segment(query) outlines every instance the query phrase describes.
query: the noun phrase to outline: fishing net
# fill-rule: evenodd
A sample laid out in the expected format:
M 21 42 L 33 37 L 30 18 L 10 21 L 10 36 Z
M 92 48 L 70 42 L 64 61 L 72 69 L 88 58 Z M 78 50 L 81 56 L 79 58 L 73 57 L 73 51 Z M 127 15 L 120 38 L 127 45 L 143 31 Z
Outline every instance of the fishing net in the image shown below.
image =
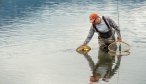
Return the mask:
M 130 51 L 130 45 L 122 41 L 120 42 L 121 41 L 117 41 L 112 43 L 108 46 L 109 52 L 109 53 L 113 55 L 113 54 L 118 55 L 129 55 L 130 54 L 129 49 Z

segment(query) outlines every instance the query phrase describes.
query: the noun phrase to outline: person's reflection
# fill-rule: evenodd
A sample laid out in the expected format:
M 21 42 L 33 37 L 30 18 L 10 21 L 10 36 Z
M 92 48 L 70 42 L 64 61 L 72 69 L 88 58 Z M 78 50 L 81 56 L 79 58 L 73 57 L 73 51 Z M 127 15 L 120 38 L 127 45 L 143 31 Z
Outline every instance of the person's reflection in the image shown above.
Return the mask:
M 108 81 L 115 73 L 119 67 L 121 59 L 121 56 L 114 56 L 109 54 L 107 50 L 103 50 L 99 49 L 98 56 L 98 62 L 95 64 L 89 54 L 88 56 L 88 53 L 84 54 L 84 56 L 87 60 L 89 63 L 89 65 L 92 71 L 92 76 L 90 76 L 90 83 L 97 82 L 100 80 L 98 79 L 102 79 L 104 81 L 108 82 Z M 115 59 L 117 58 L 117 62 L 115 63 Z M 114 62 L 115 64 L 115 67 L 113 64 Z

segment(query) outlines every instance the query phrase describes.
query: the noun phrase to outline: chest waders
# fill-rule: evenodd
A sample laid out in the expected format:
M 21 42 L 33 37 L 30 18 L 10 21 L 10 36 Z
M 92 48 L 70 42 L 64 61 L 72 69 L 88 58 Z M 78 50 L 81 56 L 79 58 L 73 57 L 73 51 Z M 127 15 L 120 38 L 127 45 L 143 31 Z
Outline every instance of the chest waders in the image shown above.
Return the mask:
M 93 23 L 92 25 L 93 27 L 96 31 L 97 33 L 98 31 L 99 37 L 104 38 L 109 38 L 112 34 L 112 30 L 110 26 L 107 22 L 104 16 L 102 16 L 102 18 L 107 26 L 109 30 L 108 32 L 103 33 L 97 30 L 99 29 L 97 28 L 96 27 Z

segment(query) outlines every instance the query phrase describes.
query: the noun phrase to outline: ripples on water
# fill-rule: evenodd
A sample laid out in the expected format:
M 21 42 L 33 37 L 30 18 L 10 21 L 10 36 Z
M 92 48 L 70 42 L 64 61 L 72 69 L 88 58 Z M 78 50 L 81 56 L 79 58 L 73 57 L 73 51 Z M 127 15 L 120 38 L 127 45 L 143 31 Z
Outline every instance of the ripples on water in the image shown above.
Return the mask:
M 92 73 L 87 62 L 83 57 L 83 56 L 75 52 L 75 49 L 83 42 L 87 35 L 89 30 L 90 24 L 88 20 L 88 15 L 92 12 L 97 12 L 101 15 L 109 16 L 113 18 L 116 22 L 118 21 L 117 12 L 117 2 L 113 0 L 76 0 L 20 0 L 1 0 L 0 3 L 0 83 L 3 84 L 76 84 L 74 83 L 83 84 L 89 84 L 89 77 Z M 119 4 L 120 24 L 121 32 L 124 40 L 129 43 L 132 47 L 130 55 L 126 57 L 122 57 L 121 64 L 118 73 L 111 78 L 108 83 L 113 84 L 146 84 L 145 75 L 145 68 L 142 66 L 145 66 L 145 58 L 146 60 L 144 49 L 145 51 L 146 35 L 145 31 L 146 21 L 146 4 L 145 0 L 119 0 Z M 98 48 L 96 36 L 96 33 L 89 45 L 92 49 L 89 54 L 95 63 L 98 61 L 97 52 Z M 101 84 L 107 84 L 106 82 L 100 81 Z

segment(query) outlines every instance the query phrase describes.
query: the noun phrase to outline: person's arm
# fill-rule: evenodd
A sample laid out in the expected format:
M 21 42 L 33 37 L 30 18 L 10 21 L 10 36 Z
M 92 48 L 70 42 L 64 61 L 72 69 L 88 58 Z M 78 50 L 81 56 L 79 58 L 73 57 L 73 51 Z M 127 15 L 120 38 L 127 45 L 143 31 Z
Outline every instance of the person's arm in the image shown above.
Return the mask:
M 83 45 L 87 45 L 89 43 L 93 36 L 95 31 L 94 30 L 92 25 L 89 31 L 89 33 L 84 42 Z
M 107 18 L 109 22 L 110 26 L 112 26 L 115 30 L 116 31 L 118 38 L 117 36 L 117 40 L 121 40 L 119 41 L 123 40 L 121 39 L 121 35 L 120 30 L 116 23 L 110 18 Z

